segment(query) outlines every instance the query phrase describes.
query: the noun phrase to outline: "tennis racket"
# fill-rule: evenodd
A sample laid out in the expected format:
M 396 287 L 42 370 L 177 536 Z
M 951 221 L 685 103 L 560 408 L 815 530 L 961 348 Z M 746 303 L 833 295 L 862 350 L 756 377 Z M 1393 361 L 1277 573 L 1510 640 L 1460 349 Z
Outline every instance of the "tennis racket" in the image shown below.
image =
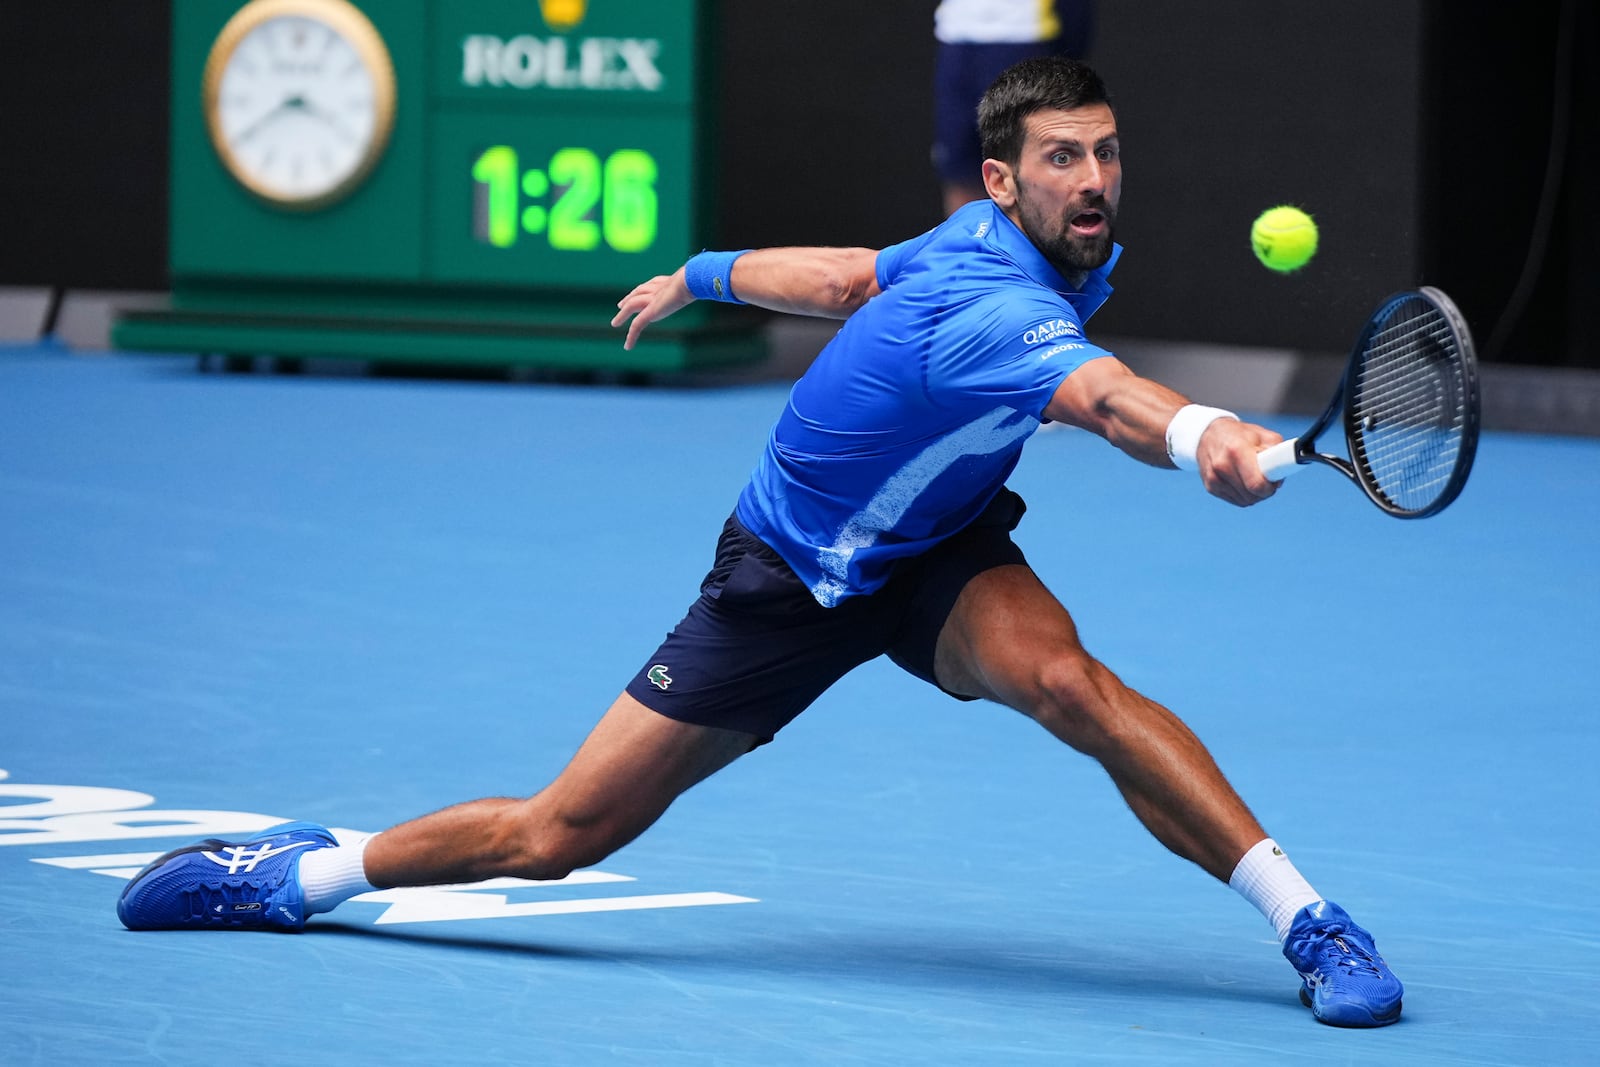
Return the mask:
M 1479 431 L 1480 405 L 1476 359 L 1469 328 L 1451 300 L 1440 290 L 1424 287 L 1391 295 L 1374 312 L 1359 335 L 1339 385 L 1326 410 L 1306 432 L 1262 451 L 1258 458 L 1263 473 L 1276 482 L 1314 462 L 1333 467 L 1359 486 L 1380 509 L 1395 517 L 1411 519 L 1436 515 L 1460 494 L 1473 465 Z M 1341 416 L 1350 459 L 1317 451 L 1315 442 L 1337 417 Z

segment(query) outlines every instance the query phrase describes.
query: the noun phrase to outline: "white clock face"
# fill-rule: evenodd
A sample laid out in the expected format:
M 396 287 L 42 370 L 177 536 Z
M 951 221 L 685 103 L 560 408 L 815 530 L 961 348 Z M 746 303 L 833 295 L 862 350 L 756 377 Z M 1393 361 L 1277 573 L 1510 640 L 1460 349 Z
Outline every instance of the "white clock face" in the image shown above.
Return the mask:
M 263 19 L 242 34 L 224 60 L 215 88 L 211 129 L 219 152 L 236 176 L 259 195 L 286 204 L 311 204 L 332 199 L 362 178 L 387 137 L 393 86 L 379 83 L 389 70 L 376 70 L 351 39 L 321 19 L 288 12 Z

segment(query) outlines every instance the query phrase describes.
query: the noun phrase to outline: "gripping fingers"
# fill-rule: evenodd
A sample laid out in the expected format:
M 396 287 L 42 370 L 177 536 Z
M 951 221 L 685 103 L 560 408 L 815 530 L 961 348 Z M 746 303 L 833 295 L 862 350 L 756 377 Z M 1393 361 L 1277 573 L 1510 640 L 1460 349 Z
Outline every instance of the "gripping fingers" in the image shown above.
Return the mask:
M 1278 488 L 1277 484 L 1265 479 L 1252 461 L 1249 466 L 1230 469 L 1216 468 L 1205 482 L 1209 492 L 1221 499 L 1238 507 L 1249 507 L 1273 495 Z
M 1263 471 L 1258 461 L 1254 448 L 1250 448 L 1236 456 L 1235 477 L 1247 498 L 1241 506 L 1249 506 L 1273 496 L 1279 488 L 1280 483 L 1269 478 Z
M 1264 427 L 1232 419 L 1218 419 L 1212 423 L 1203 436 L 1198 454 L 1203 482 L 1208 492 L 1236 506 L 1248 507 L 1272 496 L 1279 486 L 1264 474 L 1257 457 L 1261 451 L 1277 444 L 1281 439 L 1278 434 Z

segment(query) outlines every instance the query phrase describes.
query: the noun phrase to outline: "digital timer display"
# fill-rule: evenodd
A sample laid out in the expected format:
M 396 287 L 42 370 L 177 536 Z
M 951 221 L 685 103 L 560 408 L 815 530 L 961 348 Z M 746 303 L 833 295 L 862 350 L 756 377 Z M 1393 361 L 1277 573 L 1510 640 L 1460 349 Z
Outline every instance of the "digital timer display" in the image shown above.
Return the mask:
M 529 114 L 507 108 L 443 115 L 435 125 L 435 159 L 430 171 L 430 249 L 427 276 L 440 282 L 622 291 L 655 274 L 669 273 L 702 246 L 693 135 L 680 117 Z
M 496 144 L 482 151 L 472 163 L 471 176 L 474 184 L 473 233 L 478 240 L 498 248 L 509 249 L 525 234 L 544 237 L 552 249 L 584 253 L 603 245 L 620 253 L 638 253 L 652 248 L 659 231 L 659 199 L 655 188 L 660 169 L 651 153 L 636 148 L 620 148 L 601 158 L 597 152 L 583 147 L 556 148 L 542 168 L 523 169 L 517 150 L 507 144 Z

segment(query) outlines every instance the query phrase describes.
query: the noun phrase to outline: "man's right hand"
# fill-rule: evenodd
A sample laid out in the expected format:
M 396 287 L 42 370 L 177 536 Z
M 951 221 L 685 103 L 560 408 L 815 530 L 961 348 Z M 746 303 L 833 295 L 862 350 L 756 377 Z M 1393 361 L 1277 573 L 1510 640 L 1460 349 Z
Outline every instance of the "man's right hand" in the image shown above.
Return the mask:
M 1197 453 L 1202 481 L 1212 495 L 1241 507 L 1248 507 L 1272 496 L 1280 483 L 1269 481 L 1261 471 L 1257 456 L 1261 451 L 1282 440 L 1281 435 L 1265 427 L 1233 419 L 1216 419 L 1202 435 Z

